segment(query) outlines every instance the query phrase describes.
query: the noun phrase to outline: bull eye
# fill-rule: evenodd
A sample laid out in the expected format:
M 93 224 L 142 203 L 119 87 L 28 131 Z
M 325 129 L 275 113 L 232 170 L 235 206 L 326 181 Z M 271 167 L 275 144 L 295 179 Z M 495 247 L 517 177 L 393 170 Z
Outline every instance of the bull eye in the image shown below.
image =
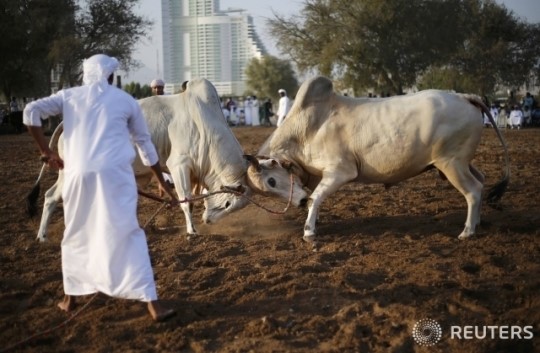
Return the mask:
M 227 201 L 225 205 L 225 207 L 226 209 L 230 207 L 230 205 L 231 205 L 229 201 Z
M 276 186 L 276 182 L 274 178 L 269 178 L 268 180 L 268 184 L 272 187 L 274 188 Z

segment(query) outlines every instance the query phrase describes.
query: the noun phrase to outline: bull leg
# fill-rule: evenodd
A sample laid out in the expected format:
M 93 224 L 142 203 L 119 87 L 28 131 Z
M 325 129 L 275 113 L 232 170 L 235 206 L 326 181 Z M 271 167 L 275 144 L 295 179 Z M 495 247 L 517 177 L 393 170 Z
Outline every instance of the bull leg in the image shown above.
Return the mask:
M 483 180 L 483 175 L 473 167 L 468 164 L 457 162 L 450 164 L 450 163 L 443 166 L 437 166 L 446 176 L 450 182 L 466 199 L 468 207 L 467 217 L 464 230 L 462 232 L 458 237 L 460 239 L 465 239 L 475 234 L 476 226 L 479 224 L 480 220 L 481 196 L 483 187 L 481 180 Z
M 178 196 L 181 201 L 187 199 L 191 198 L 192 194 L 191 191 L 192 189 L 190 177 L 190 162 L 188 158 L 184 156 L 174 158 L 170 156 L 167 161 L 167 166 L 171 174 L 175 187 Z M 193 224 L 192 215 L 192 204 L 187 202 L 182 202 L 180 205 L 185 217 L 186 229 L 188 236 L 188 240 L 197 234 L 197 232 Z
M 481 183 L 483 189 L 483 187 L 485 179 L 485 175 L 480 171 L 473 166 L 469 164 L 469 168 L 471 172 L 477 180 Z M 480 225 L 481 221 L 481 211 L 482 201 L 481 198 L 479 203 L 478 201 L 478 208 L 477 210 L 478 214 L 477 225 Z
M 45 193 L 44 200 L 44 204 L 38 232 L 37 239 L 41 242 L 45 242 L 47 235 L 47 230 L 50 220 L 55 209 L 57 205 L 61 200 L 62 194 L 63 177 L 63 173 L 60 169 L 59 173 L 58 178 L 54 185 Z
M 308 204 L 308 215 L 304 227 L 304 232 L 303 239 L 308 242 L 314 242 L 316 233 L 316 223 L 318 216 L 318 209 L 324 200 L 335 192 L 342 186 L 351 180 L 357 177 L 355 173 L 354 175 L 349 171 L 340 170 L 329 174 L 324 174 L 322 179 L 309 197 Z

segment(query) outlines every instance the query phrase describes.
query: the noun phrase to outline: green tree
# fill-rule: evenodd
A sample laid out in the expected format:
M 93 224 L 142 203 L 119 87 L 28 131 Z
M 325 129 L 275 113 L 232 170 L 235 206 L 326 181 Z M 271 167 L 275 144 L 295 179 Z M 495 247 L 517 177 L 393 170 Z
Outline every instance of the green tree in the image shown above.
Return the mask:
M 476 92 L 478 87 L 478 82 L 470 79 L 470 76 L 464 75 L 456 68 L 448 66 L 446 67 L 430 67 L 421 77 L 416 87 L 421 90 L 433 88 L 451 90 L 458 92 Z
M 128 84 L 124 85 L 123 89 L 134 97 L 134 98 L 139 99 L 151 96 L 152 95 L 152 91 L 149 85 L 145 84 L 146 85 L 142 86 L 137 82 L 131 82 Z
M 130 58 L 137 42 L 146 35 L 146 30 L 151 26 L 152 22 L 134 13 L 134 8 L 140 0 L 87 0 L 84 5 L 77 8 L 75 19 L 74 32 L 65 35 L 60 41 L 56 42 L 54 59 L 66 68 L 63 73 L 65 80 L 71 85 L 76 84 L 81 79 L 80 64 L 84 59 L 98 53 L 105 53 L 118 59 L 126 70 L 139 65 Z
M 273 56 L 267 55 L 260 59 L 254 58 L 248 64 L 245 71 L 247 76 L 247 81 L 248 90 L 261 98 L 266 97 L 276 98 L 278 95 L 277 91 L 281 88 L 286 90 L 291 98 L 293 97 L 298 89 L 298 82 L 292 67 L 290 61 L 279 59 Z
M 540 54 L 540 46 L 539 26 L 525 23 L 518 19 L 505 8 L 492 1 L 484 1 L 477 0 L 467 2 L 470 23 L 467 26 L 467 38 L 462 45 L 448 60 L 443 67 L 432 67 L 424 74 L 419 82 L 419 88 L 428 88 L 432 87 L 450 89 L 463 92 L 475 92 L 482 95 L 492 95 L 500 86 L 513 87 L 518 87 L 522 85 L 538 66 L 538 58 Z
M 399 0 L 306 0 L 301 15 L 288 18 L 276 15 L 269 22 L 271 33 L 278 38 L 278 48 L 289 55 L 301 71 L 311 70 L 338 80 L 343 86 L 352 88 L 356 94 L 362 94 L 369 90 L 389 92 L 397 94 L 416 85 L 419 78 L 435 79 L 453 87 L 461 87 L 483 94 L 499 84 L 521 85 L 532 73 L 538 74 L 538 26 L 521 23 L 515 16 L 493 0 L 427 0 L 421 1 Z M 447 77 L 452 73 L 463 77 L 455 78 Z
M 128 70 L 138 65 L 131 57 L 136 43 L 143 37 L 152 23 L 143 17 L 135 15 L 134 8 L 139 0 L 0 0 L 0 30 L 8 35 L 0 40 L 0 88 L 5 96 L 16 94 L 22 96 L 41 96 L 49 93 L 51 68 L 61 68 L 61 81 L 71 86 L 79 84 L 81 79 L 81 64 L 84 59 L 97 53 L 104 53 L 114 56 L 120 60 L 123 69 Z
M 314 69 L 324 75 L 339 79 L 354 89 L 355 93 L 368 89 L 402 93 L 404 88 L 414 85 L 417 76 L 427 67 L 434 63 L 441 62 L 453 52 L 463 40 L 460 18 L 463 18 L 463 7 L 460 0 L 419 1 L 399 0 L 380 1 L 376 0 L 307 0 L 302 13 L 304 18 L 296 17 L 288 19 L 278 16 L 269 21 L 271 31 L 278 39 L 278 47 L 284 52 L 288 52 L 301 70 Z
M 33 96 L 43 92 L 47 92 L 50 85 L 50 74 L 53 63 L 48 56 L 51 44 L 67 30 L 65 18 L 73 18 L 74 5 L 72 0 L 0 0 L 0 30 L 4 35 L 0 41 L 0 90 L 7 97 L 12 95 L 23 96 Z

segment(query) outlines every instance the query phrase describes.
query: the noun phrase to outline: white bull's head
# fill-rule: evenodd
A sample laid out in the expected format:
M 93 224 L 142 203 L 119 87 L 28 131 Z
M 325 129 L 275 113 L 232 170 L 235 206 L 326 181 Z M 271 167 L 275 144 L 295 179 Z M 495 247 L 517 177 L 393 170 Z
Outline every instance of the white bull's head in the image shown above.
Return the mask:
M 250 163 L 247 172 L 247 181 L 253 192 L 268 196 L 277 197 L 287 200 L 291 199 L 291 203 L 295 206 L 302 207 L 306 205 L 308 198 L 308 193 L 304 190 L 303 185 L 298 176 L 292 172 L 290 166 L 286 163 L 277 159 L 273 158 L 259 156 L 255 157 L 246 155 L 244 156 Z
M 247 206 L 250 193 L 250 188 L 242 184 L 238 183 L 237 185 L 224 186 L 215 194 L 205 198 L 204 201 L 205 209 L 203 215 L 203 219 L 204 223 L 208 224 L 217 222 L 218 220 L 231 213 Z

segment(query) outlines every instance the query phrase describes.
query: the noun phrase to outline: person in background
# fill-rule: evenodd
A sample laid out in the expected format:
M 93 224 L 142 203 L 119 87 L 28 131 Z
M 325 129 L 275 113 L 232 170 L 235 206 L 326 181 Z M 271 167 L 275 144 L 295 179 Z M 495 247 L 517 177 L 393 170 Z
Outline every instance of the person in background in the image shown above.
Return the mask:
M 223 100 L 223 98 L 220 98 L 220 103 L 221 109 L 223 113 L 223 115 L 225 119 L 229 126 L 231 126 L 232 125 L 230 121 L 230 111 L 226 108 L 225 103 Z
M 225 104 L 226 109 L 228 109 L 231 114 L 235 111 L 236 107 L 236 104 L 232 98 L 228 98 Z
M 164 86 L 165 84 L 163 80 L 159 79 L 155 79 L 151 82 L 150 86 L 152 90 L 152 94 L 155 95 L 164 95 Z
M 524 126 L 528 126 L 531 125 L 532 121 L 532 116 L 531 111 L 529 108 L 529 106 L 524 106 L 523 109 L 523 124 Z
M 19 107 L 17 102 L 16 97 L 12 97 L 10 102 L 9 105 L 10 109 L 10 113 L 18 112 L 19 111 Z
M 272 126 L 272 124 L 270 118 L 274 115 L 273 110 L 273 106 L 272 102 L 270 98 L 268 98 L 265 102 L 263 106 L 263 118 L 261 122 L 261 125 L 266 126 Z
M 226 102 L 225 104 L 225 108 L 230 111 L 229 112 L 229 120 L 232 124 L 237 125 L 239 125 L 239 119 L 237 115 L 236 108 L 236 104 L 232 97 L 229 97 Z
M 279 104 L 277 114 L 278 117 L 277 124 L 278 127 L 282 124 L 285 118 L 291 107 L 291 101 L 287 95 L 287 93 L 284 89 L 280 89 L 279 88 L 278 93 L 280 96 Z
M 510 123 L 511 128 L 513 129 L 515 128 L 519 130 L 521 127 L 523 123 L 523 114 L 521 110 L 519 109 L 518 105 L 514 105 L 514 106 L 510 114 L 508 119 Z
M 530 112 L 534 107 L 535 100 L 534 99 L 530 92 L 526 92 L 526 95 L 523 100 L 523 104 L 522 105 L 525 110 L 526 107 L 530 108 L 529 109 Z
M 497 124 L 498 120 L 499 110 L 495 104 L 496 103 L 492 103 L 490 107 L 490 113 L 492 116 L 496 124 Z
M 260 105 L 258 100 L 256 96 L 254 95 L 252 98 L 252 114 L 251 112 L 252 118 L 252 126 L 259 126 L 260 124 L 260 115 L 259 111 L 260 109 Z
M 115 70 L 119 67 L 116 59 L 103 54 L 96 54 L 83 62 L 83 86 L 62 90 L 48 97 L 29 103 L 24 112 L 24 122 L 39 148 L 42 160 L 51 167 L 64 169 L 64 184 L 62 192 L 65 228 L 61 245 L 63 281 L 65 297 L 57 306 L 68 313 L 75 307 L 75 296 L 87 295 L 100 292 L 113 297 L 146 301 L 150 316 L 156 321 L 163 321 L 175 314 L 174 310 L 166 308 L 158 299 L 145 233 L 139 225 L 137 217 L 137 188 L 132 166 L 135 155 L 134 143 L 144 164 L 150 167 L 154 175 L 171 199 L 171 204 L 177 205 L 178 201 L 169 186 L 164 180 L 158 157 L 139 104 L 126 92 L 112 85 Z M 64 120 L 64 160 L 55 152 L 50 149 L 41 127 L 41 120 L 62 113 Z
M 508 124 L 509 125 L 507 121 L 508 115 L 507 105 L 505 103 L 501 103 L 497 121 L 497 126 L 500 128 L 506 128 Z
M 244 103 L 244 109 L 245 124 L 246 126 L 250 126 L 252 123 L 252 112 L 253 104 L 251 96 L 247 96 L 247 97 Z

